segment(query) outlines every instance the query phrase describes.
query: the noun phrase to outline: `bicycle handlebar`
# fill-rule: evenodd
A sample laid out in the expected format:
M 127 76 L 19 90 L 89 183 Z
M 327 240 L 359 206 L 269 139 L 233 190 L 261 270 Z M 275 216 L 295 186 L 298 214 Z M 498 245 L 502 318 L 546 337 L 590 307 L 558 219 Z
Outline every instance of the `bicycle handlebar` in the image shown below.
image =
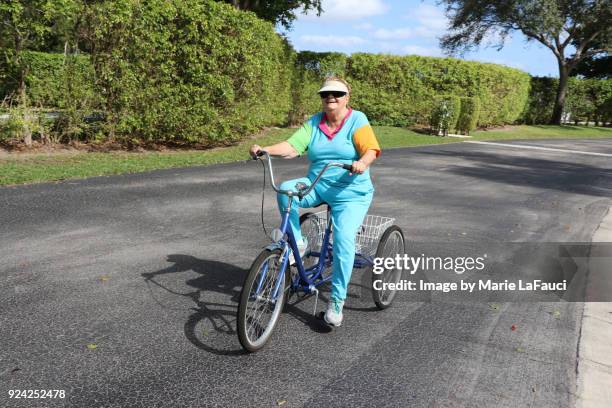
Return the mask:
M 317 176 L 311 184 L 308 189 L 302 192 L 295 192 L 291 190 L 281 190 L 275 185 L 273 170 L 271 161 L 271 157 L 268 152 L 263 150 L 259 150 L 256 154 L 257 157 L 252 159 L 256 160 L 260 159 L 263 155 L 267 157 L 270 176 L 272 187 L 277 193 L 284 194 L 290 196 L 298 196 L 300 199 L 309 194 L 314 187 L 318 182 L 322 176 L 329 167 L 340 167 L 348 171 L 352 171 L 352 165 L 342 163 L 338 162 L 331 162 L 325 165 L 325 166 Z

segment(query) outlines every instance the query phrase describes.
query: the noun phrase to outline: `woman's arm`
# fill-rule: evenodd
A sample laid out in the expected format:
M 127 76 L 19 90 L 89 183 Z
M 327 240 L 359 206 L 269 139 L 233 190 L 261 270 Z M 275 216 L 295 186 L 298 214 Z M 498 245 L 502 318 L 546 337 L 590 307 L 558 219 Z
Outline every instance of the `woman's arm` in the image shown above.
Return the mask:
M 282 157 L 286 159 L 290 159 L 298 156 L 298 153 L 288 142 L 284 141 L 270 146 L 262 147 L 256 144 L 251 147 L 250 151 L 251 157 L 256 157 L 256 153 L 260 150 L 264 150 L 269 154 L 273 156 L 278 156 Z
M 377 151 L 373 149 L 369 149 L 362 155 L 360 159 L 352 163 L 352 170 L 351 174 L 355 173 L 356 174 L 362 174 L 371 164 L 377 157 Z

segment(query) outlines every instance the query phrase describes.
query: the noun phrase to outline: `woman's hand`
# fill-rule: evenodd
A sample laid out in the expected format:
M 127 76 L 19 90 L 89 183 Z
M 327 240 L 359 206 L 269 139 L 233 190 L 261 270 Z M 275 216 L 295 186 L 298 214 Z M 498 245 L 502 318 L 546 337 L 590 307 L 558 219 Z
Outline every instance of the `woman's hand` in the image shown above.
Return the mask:
M 257 152 L 263 151 L 268 153 L 271 156 L 279 156 L 288 159 L 293 158 L 298 156 L 297 152 L 289 143 L 285 141 L 273 145 L 262 147 L 256 144 L 253 145 L 250 149 L 250 154 L 253 158 L 257 158 Z
M 249 152 L 252 158 L 257 158 L 257 154 L 258 152 L 263 150 L 260 145 L 254 144 L 250 149 L 250 151 Z
M 368 166 L 363 162 L 359 160 L 358 161 L 354 161 L 352 164 L 352 170 L 350 174 L 361 174 L 365 172 Z

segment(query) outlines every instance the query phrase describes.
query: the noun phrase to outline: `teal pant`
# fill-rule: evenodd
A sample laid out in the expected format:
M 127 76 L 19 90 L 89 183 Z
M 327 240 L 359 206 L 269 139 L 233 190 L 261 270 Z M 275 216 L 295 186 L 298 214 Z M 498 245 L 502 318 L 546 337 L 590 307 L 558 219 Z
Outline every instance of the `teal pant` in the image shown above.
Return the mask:
M 325 201 L 331 208 L 331 215 L 333 230 L 333 265 L 331 285 L 331 296 L 339 300 L 345 299 L 353 268 L 355 253 L 355 237 L 367 213 L 373 197 L 373 191 L 363 192 L 331 186 L 322 179 L 310 193 L 301 200 L 294 198 L 289 218 L 290 224 L 297 242 L 301 242 L 302 238 L 299 222 L 299 208 L 307 208 L 316 207 Z M 279 188 L 283 190 L 296 190 L 295 185 L 300 182 L 310 185 L 310 178 L 305 177 L 283 182 Z M 288 208 L 288 199 L 286 195 L 278 194 L 277 199 L 281 214 Z

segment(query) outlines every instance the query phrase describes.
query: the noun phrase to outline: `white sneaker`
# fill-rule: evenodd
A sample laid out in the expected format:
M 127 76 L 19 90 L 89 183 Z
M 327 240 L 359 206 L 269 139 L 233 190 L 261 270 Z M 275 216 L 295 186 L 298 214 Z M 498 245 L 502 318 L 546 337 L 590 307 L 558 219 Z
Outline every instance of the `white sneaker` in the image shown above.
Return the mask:
M 324 316 L 324 319 L 326 323 L 336 327 L 338 327 L 342 324 L 343 316 L 342 310 L 343 308 L 344 302 L 332 297 L 329 302 L 327 310 Z
M 308 247 L 308 241 L 306 237 L 303 237 L 303 239 L 302 243 L 298 243 L 297 246 L 299 251 L 300 257 L 302 259 L 306 252 Z M 289 258 L 289 262 L 290 266 L 295 264 L 295 260 L 294 255 L 291 250 L 291 249 L 288 250 L 290 251 Z

